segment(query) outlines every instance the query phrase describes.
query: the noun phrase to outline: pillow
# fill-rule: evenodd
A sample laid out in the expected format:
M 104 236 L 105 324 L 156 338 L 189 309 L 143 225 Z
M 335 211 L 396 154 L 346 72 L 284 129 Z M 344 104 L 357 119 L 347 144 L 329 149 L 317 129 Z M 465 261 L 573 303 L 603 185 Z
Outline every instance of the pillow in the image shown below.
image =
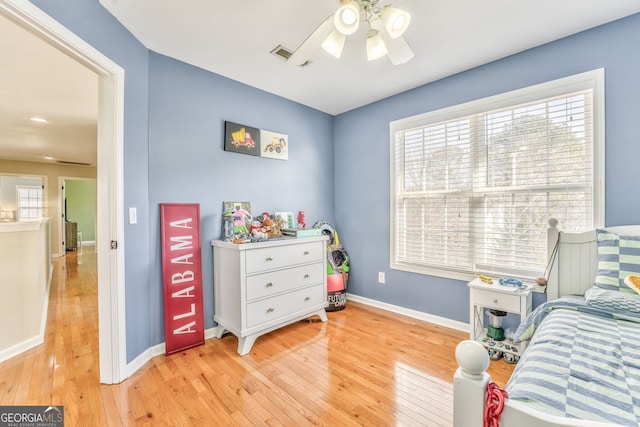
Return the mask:
M 595 307 L 606 310 L 610 310 L 625 311 L 635 313 L 640 313 L 640 295 L 628 292 L 622 292 L 603 289 L 596 287 L 592 287 L 585 292 L 585 300 L 586 304 Z
M 640 294 L 640 276 L 632 275 L 627 275 L 624 281 L 625 284 L 632 289 L 637 293 Z
M 596 230 L 597 240 L 597 252 L 598 268 L 595 280 L 594 286 L 604 289 L 629 292 L 633 292 L 632 288 L 625 284 L 624 279 L 629 275 L 640 275 L 640 236 L 631 236 L 619 235 L 615 233 L 600 229 Z

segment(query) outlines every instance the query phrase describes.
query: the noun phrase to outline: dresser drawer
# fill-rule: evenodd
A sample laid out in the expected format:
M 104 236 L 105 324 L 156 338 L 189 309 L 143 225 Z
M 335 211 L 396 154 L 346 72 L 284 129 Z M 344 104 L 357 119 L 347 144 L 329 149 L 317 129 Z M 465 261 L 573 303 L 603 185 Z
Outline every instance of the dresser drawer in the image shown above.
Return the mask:
M 504 311 L 515 312 L 520 312 L 520 295 L 512 294 L 507 294 L 496 292 L 490 292 L 474 290 L 475 300 L 476 304 Z
M 308 286 L 317 283 L 323 283 L 325 264 L 319 261 L 318 263 L 305 265 L 271 272 L 253 275 L 246 278 L 246 297 L 248 301 L 273 295 L 283 292 L 287 292 L 295 289 Z
M 300 264 L 323 261 L 326 256 L 326 247 L 323 241 L 314 242 L 299 243 L 283 246 L 277 246 L 248 250 L 246 253 L 246 273 L 249 274 L 292 266 L 296 266 Z
M 326 294 L 324 284 L 319 284 L 288 293 L 257 301 L 247 304 L 246 316 L 247 320 L 247 327 L 250 328 L 306 309 L 322 303 L 326 301 Z

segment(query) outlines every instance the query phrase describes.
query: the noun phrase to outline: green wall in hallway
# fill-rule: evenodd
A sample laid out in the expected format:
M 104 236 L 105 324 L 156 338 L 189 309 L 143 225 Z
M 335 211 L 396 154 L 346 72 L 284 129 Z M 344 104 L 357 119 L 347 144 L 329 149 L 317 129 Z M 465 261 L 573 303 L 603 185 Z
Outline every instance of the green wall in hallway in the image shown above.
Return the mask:
M 82 233 L 82 242 L 95 241 L 96 199 L 96 181 L 90 180 L 65 180 L 65 192 L 67 208 L 67 220 L 77 222 L 77 230 Z

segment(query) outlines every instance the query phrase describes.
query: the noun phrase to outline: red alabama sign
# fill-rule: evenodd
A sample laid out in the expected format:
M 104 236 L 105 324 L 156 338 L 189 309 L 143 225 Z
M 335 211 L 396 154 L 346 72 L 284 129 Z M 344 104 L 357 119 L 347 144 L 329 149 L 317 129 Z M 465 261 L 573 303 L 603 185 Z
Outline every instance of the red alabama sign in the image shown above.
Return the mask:
M 204 340 L 204 325 L 203 306 L 199 204 L 161 204 L 162 259 L 164 302 L 165 336 L 166 355 L 203 344 Z

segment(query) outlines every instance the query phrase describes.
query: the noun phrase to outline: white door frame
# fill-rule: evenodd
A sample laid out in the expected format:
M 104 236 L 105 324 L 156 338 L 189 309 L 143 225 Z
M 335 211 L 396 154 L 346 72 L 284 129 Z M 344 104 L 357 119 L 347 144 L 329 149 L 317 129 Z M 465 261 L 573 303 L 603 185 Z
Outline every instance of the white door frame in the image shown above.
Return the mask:
M 119 383 L 127 378 L 124 273 L 123 153 L 124 87 L 124 70 L 119 66 L 27 0 L 0 0 L 0 14 L 35 35 L 94 72 L 99 76 L 97 155 L 97 198 L 96 245 L 98 269 L 99 358 L 100 382 L 107 384 Z M 117 250 L 111 250 L 111 242 L 117 242 Z

